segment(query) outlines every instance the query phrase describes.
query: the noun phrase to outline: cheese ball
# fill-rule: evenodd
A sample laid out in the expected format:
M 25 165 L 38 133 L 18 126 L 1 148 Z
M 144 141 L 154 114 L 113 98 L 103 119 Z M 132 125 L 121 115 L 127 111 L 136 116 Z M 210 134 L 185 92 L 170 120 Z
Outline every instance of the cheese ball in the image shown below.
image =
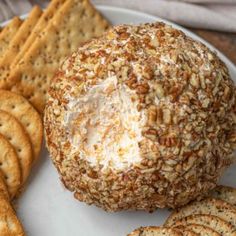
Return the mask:
M 235 86 L 224 63 L 203 44 L 188 37 L 183 32 L 163 23 L 158 22 L 150 24 L 116 26 L 101 37 L 86 43 L 66 59 L 52 81 L 44 117 L 46 141 L 50 155 L 63 183 L 74 195 L 80 201 L 100 207 L 107 211 L 134 210 L 145 210 L 150 211 L 165 207 L 175 208 L 185 204 L 194 199 L 203 197 L 214 187 L 225 169 L 232 161 L 232 155 L 235 145 L 236 114 L 235 109 Z

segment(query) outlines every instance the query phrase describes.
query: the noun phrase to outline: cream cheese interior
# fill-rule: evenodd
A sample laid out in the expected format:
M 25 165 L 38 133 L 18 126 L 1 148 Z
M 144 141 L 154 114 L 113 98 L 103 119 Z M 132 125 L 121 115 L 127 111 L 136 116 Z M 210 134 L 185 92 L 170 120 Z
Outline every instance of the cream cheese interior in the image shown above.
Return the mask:
M 137 104 L 131 100 L 135 93 L 123 84 L 121 85 L 117 83 L 117 78 L 114 76 L 108 78 L 97 85 L 95 85 L 88 90 L 86 94 L 74 101 L 72 100 L 68 105 L 68 111 L 65 118 L 67 128 L 68 128 L 70 140 L 76 152 L 79 152 L 80 158 L 84 158 L 92 164 L 90 165 L 99 165 L 103 168 L 108 168 L 123 169 L 135 163 L 140 162 L 141 158 L 138 143 L 142 140 L 141 128 L 145 123 L 145 116 L 136 110 Z

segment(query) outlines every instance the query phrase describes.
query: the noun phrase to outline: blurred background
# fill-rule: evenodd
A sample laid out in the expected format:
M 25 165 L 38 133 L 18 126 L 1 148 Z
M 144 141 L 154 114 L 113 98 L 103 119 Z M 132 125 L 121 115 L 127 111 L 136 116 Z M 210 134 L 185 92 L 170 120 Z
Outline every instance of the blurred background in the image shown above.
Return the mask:
M 236 0 L 144 0 L 90 0 L 95 4 L 116 6 L 141 11 L 167 19 L 186 27 L 194 32 L 212 44 L 225 54 L 230 59 L 236 64 Z M 37 4 L 45 8 L 50 0 L 0 0 L 0 23 L 10 18 L 15 15 L 20 15 L 29 12 L 33 5 Z

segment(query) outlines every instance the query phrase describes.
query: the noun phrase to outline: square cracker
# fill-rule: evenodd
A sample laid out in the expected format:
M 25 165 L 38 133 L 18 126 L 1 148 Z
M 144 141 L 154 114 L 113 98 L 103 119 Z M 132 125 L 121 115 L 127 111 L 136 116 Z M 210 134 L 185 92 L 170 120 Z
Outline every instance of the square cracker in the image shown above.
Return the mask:
M 0 57 L 1 57 L 7 48 L 11 40 L 16 33 L 20 27 L 22 23 L 22 20 L 18 17 L 14 17 L 4 28 L 1 32 L 0 35 Z
M 46 28 L 35 41 L 20 63 L 12 72 L 8 79 L 9 87 L 12 91 L 19 93 L 26 97 L 37 109 L 38 111 L 42 113 L 44 108 L 48 89 L 50 85 L 50 82 L 54 74 L 63 60 L 67 56 L 77 49 L 77 47 L 91 38 L 100 36 L 109 26 L 109 24 L 95 9 L 88 0 L 67 0 L 51 20 Z
M 4 88 L 4 87 L 6 83 L 6 78 L 9 76 L 10 72 L 11 66 L 14 65 L 13 61 L 17 54 L 21 51 L 22 47 L 22 46 L 27 39 L 29 35 L 30 35 L 32 30 L 36 24 L 42 13 L 42 10 L 37 6 L 35 6 L 32 10 L 28 17 L 23 23 L 18 30 L 10 42 L 7 48 L 0 59 L 0 88 Z
M 29 49 L 31 45 L 32 45 L 36 38 L 43 30 L 47 25 L 61 6 L 65 1 L 66 0 L 52 0 L 47 7 L 38 21 L 32 32 L 22 47 L 21 51 L 18 54 L 14 59 L 13 63 L 11 64 L 17 64 Z

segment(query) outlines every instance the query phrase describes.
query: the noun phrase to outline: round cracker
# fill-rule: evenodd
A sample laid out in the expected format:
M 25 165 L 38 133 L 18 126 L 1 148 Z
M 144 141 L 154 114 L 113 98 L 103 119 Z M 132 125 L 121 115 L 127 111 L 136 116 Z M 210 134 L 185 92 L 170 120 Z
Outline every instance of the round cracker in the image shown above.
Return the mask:
M 175 226 L 181 225 L 184 226 L 191 224 L 196 224 L 205 226 L 209 227 L 221 235 L 236 235 L 235 230 L 236 232 L 236 228 L 232 225 L 224 220 L 216 216 L 212 215 L 197 214 L 195 215 L 191 215 L 181 219 L 180 220 L 175 222 L 174 225 Z
M 186 229 L 183 229 L 185 230 L 181 232 L 182 234 L 182 236 L 200 236 L 198 234 L 190 230 Z
M 180 225 L 177 226 L 173 228 L 179 230 L 180 230 L 182 234 L 182 236 L 199 236 L 199 234 L 184 226 Z
M 33 159 L 33 156 L 31 143 L 28 135 L 21 124 L 15 117 L 8 113 L 4 111 L 0 110 L 0 134 L 2 134 L 10 143 L 14 148 L 17 154 L 18 155 L 22 173 L 22 181 L 25 182 L 30 172 L 31 167 Z
M 7 187 L 11 197 L 14 197 L 21 184 L 21 173 L 19 161 L 16 153 L 14 149 L 7 139 L 5 139 L 0 133 L 0 169 L 2 172 L 4 176 Z
M 128 235 L 129 236 L 151 236 L 155 235 L 162 236 L 182 236 L 182 232 L 181 234 L 180 231 L 173 228 L 162 227 L 154 226 L 149 226 L 147 227 L 141 227 L 135 230 Z
M 8 236 L 12 235 L 19 236 L 24 236 L 25 234 L 22 226 L 15 213 L 15 212 L 9 202 L 4 196 L 0 194 L 0 235 L 3 236 Z
M 191 230 L 196 233 L 200 236 L 221 236 L 221 235 L 212 229 L 206 226 L 195 224 L 190 224 L 183 227 Z M 176 226 L 178 228 L 183 226 Z
M 0 170 L 0 194 L 1 194 L 8 200 L 10 200 L 10 196 L 8 191 L 7 186 L 4 179 L 4 176 Z
M 222 200 L 218 199 L 211 198 L 207 198 L 200 201 L 194 201 L 185 206 L 174 211 L 168 218 L 165 223 L 165 226 L 170 226 L 175 224 L 175 222 L 185 217 L 192 215 L 200 214 L 217 216 L 218 217 L 233 225 L 236 229 L 236 207 Z
M 0 109 L 5 111 L 9 113 L 18 119 L 22 124 L 25 129 L 29 135 L 30 140 L 32 144 L 33 151 L 35 160 L 38 157 L 41 149 L 43 136 L 43 127 L 41 118 L 39 114 L 27 100 L 22 96 L 12 92 L 4 90 L 0 90 Z

